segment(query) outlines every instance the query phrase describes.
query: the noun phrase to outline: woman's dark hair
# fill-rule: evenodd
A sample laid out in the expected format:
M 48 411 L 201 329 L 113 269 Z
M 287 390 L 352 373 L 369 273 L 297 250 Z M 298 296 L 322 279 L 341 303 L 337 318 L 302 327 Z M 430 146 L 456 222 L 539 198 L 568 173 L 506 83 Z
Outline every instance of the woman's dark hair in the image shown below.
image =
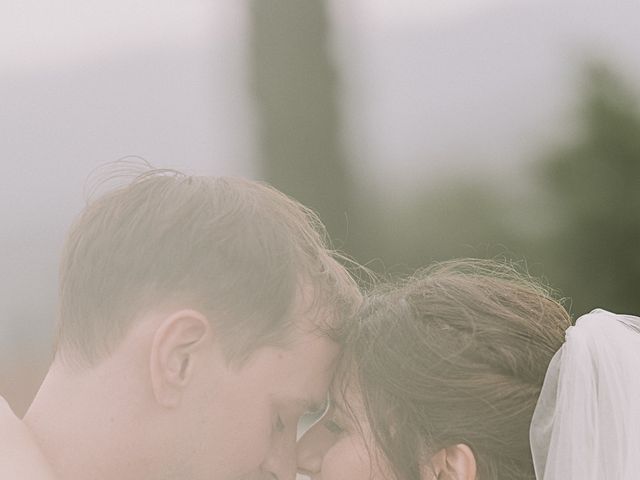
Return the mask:
M 572 324 L 569 314 L 547 289 L 506 263 L 475 260 L 455 260 L 424 269 L 400 284 L 390 284 L 379 288 L 370 294 L 357 322 L 352 326 L 347 343 L 346 363 L 359 388 L 376 445 L 399 480 L 417 480 L 433 454 L 445 447 L 461 443 L 469 446 L 475 454 L 478 480 L 519 479 L 535 479 L 529 443 L 529 426 L 549 362 L 564 341 L 564 332 Z

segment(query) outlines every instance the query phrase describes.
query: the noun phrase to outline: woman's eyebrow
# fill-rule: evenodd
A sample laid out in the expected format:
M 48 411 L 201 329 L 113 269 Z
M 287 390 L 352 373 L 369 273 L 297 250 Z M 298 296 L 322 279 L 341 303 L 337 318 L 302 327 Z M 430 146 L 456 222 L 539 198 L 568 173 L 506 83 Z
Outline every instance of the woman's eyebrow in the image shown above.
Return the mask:
M 320 401 L 316 399 L 304 398 L 298 398 L 295 402 L 298 407 L 300 411 L 304 412 L 305 415 L 312 414 L 318 414 L 323 413 L 327 410 L 328 406 L 328 397 L 324 400 Z
M 306 414 L 313 415 L 319 415 L 323 414 L 328 410 L 331 403 L 329 394 L 328 393 L 324 400 L 320 401 L 316 400 L 303 400 L 303 407 Z
M 324 400 L 321 404 L 317 406 L 316 410 L 313 412 L 315 413 L 324 415 L 329 409 L 332 403 L 330 393 L 327 393 L 327 394 Z

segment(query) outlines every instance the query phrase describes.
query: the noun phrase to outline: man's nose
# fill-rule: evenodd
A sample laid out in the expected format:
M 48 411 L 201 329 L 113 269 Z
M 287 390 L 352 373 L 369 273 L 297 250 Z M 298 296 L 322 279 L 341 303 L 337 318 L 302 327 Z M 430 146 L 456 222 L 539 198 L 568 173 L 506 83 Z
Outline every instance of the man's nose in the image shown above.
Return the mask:
M 296 445 L 295 430 L 291 434 L 284 437 L 272 447 L 267 458 L 263 464 L 262 469 L 272 477 L 277 480 L 295 480 L 297 468 L 296 465 Z
M 300 439 L 297 445 L 297 467 L 298 473 L 309 476 L 320 473 L 324 456 L 333 443 L 333 439 L 320 422 L 316 422 Z

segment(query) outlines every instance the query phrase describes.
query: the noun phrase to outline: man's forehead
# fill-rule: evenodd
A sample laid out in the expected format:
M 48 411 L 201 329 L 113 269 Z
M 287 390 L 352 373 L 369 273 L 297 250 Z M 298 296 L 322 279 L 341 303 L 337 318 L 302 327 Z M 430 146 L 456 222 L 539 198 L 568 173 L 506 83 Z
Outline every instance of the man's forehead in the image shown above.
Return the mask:
M 308 281 L 302 281 L 298 285 L 293 302 L 292 315 L 295 320 L 293 325 L 304 332 L 314 332 L 318 333 L 325 330 L 324 335 L 330 330 L 335 329 L 342 320 L 337 310 L 332 303 L 328 303 L 326 296 L 317 286 Z
M 341 348 L 339 344 L 321 331 L 316 326 L 312 331 L 297 328 L 293 335 L 291 343 L 286 347 L 290 354 L 290 360 L 295 364 L 294 369 L 303 370 L 305 375 L 310 375 L 317 376 L 326 374 L 333 376 Z

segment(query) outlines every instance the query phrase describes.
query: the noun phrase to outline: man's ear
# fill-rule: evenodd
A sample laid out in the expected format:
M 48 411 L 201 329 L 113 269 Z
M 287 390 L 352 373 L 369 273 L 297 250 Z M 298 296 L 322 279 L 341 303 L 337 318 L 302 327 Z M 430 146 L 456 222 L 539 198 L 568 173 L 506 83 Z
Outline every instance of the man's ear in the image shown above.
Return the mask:
M 471 448 L 464 444 L 457 444 L 442 449 L 435 454 L 431 459 L 429 465 L 425 466 L 421 476 L 423 480 L 476 480 L 477 470 L 475 456 Z
M 210 347 L 213 340 L 211 325 L 205 316 L 195 310 L 181 310 L 172 313 L 161 321 L 153 336 L 150 357 L 150 374 L 153 391 L 158 403 L 166 407 L 174 407 L 178 405 L 184 390 L 193 377 L 195 360 L 206 349 Z

